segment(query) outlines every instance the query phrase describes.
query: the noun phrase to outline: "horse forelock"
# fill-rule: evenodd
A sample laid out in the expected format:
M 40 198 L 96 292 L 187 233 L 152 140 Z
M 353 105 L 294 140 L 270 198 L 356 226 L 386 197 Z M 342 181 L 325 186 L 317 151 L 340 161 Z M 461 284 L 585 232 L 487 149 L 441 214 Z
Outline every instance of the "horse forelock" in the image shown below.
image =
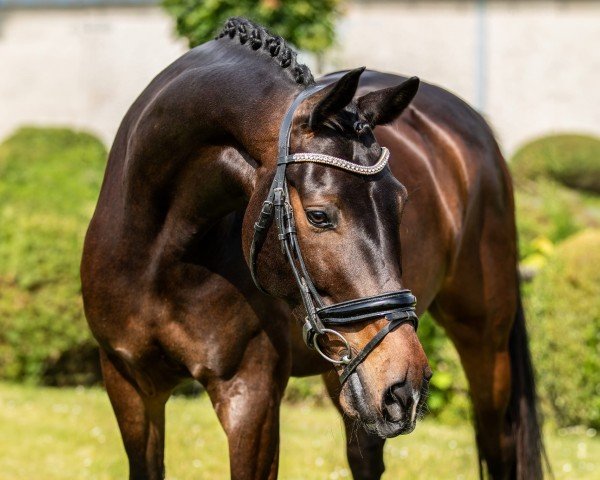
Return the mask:
M 264 54 L 270 55 L 278 64 L 283 69 L 290 74 L 291 78 L 297 83 L 303 85 L 310 85 L 314 84 L 314 79 L 310 70 L 306 65 L 302 64 L 297 61 L 297 54 L 286 42 L 283 38 L 273 34 L 264 27 L 245 18 L 241 17 L 232 17 L 226 21 L 222 30 L 216 38 L 216 40 L 225 38 L 238 41 L 241 45 L 245 45 L 252 50 Z

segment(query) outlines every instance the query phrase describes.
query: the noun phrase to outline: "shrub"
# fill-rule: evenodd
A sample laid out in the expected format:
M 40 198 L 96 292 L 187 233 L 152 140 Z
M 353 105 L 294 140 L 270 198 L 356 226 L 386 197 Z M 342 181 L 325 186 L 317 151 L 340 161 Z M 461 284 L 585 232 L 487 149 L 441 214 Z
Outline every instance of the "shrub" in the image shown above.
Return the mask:
M 516 209 L 520 254 L 522 258 L 527 258 L 533 255 L 546 253 L 548 243 L 557 244 L 575 233 L 586 228 L 600 227 L 600 197 L 577 191 L 564 187 L 549 179 L 540 178 L 535 182 L 520 185 L 516 192 Z
M 83 317 L 80 295 L 79 265 L 83 236 L 97 197 L 107 152 L 98 140 L 88 134 L 62 129 L 23 128 L 5 141 L 0 148 L 0 377 L 6 379 L 39 381 L 56 385 L 91 383 L 99 379 L 96 348 Z M 421 320 L 419 333 L 434 371 L 428 403 L 431 413 L 449 418 L 464 416 L 468 406 L 466 383 L 454 348 L 439 327 L 428 316 Z M 286 400 L 323 402 L 327 395 L 320 378 L 314 377 L 305 379 L 292 379 L 286 393 Z
M 83 316 L 80 295 L 79 265 L 83 236 L 98 194 L 106 156 L 105 147 L 92 135 L 61 129 L 22 128 L 0 146 L 0 378 L 40 381 L 46 375 L 48 383 L 90 382 L 97 373 L 96 366 L 89 365 L 94 344 Z
M 533 353 L 538 373 L 539 390 L 547 410 L 552 412 L 557 424 L 563 426 L 582 424 L 596 428 L 600 427 L 600 301 L 600 229 L 583 231 L 559 245 L 545 268 L 535 279 L 531 287 L 528 302 L 530 316 L 529 325 Z
M 526 264 L 537 269 L 545 263 L 549 246 L 558 243 L 581 230 L 590 227 L 600 227 L 600 199 L 597 195 L 600 191 L 600 139 L 579 135 L 556 135 L 541 138 L 522 147 L 511 160 L 510 166 L 516 186 L 516 205 L 519 236 L 520 255 Z
M 550 178 L 562 184 L 572 188 L 600 194 L 600 139 L 589 136 L 570 134 L 563 134 L 544 137 L 531 142 L 518 150 L 511 160 L 510 165 L 517 183 L 521 183 L 525 180 L 534 180 L 542 178 Z
M 453 345 L 439 325 L 438 326 L 428 313 L 420 319 L 418 335 L 426 353 L 433 373 L 430 385 L 427 405 L 430 414 L 436 417 L 440 417 L 447 421 L 462 419 L 469 415 L 470 407 L 467 382 L 457 353 Z
M 215 1 L 193 0 L 162 0 L 162 4 L 175 19 L 177 33 L 187 39 L 190 47 L 212 40 L 222 27 L 226 19 L 237 16 L 246 16 L 263 25 L 301 49 L 316 53 L 321 53 L 332 45 L 335 37 L 334 22 L 340 12 L 340 0 L 235 0 Z
M 285 393 L 284 400 L 290 403 L 307 402 L 320 405 L 325 403 L 328 396 L 328 392 L 320 376 L 311 376 L 310 377 L 290 378 Z

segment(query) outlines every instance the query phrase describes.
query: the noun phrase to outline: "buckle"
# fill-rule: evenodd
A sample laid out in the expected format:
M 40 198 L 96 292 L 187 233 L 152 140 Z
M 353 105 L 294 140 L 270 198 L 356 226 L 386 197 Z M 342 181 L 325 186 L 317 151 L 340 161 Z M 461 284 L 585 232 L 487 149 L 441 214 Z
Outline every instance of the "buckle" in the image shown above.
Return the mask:
M 266 200 L 263 204 L 258 220 L 254 223 L 254 229 L 256 232 L 260 232 L 266 229 L 268 222 L 271 217 L 273 213 L 273 202 Z
M 304 342 L 309 349 L 314 349 L 313 342 L 314 336 L 318 333 L 314 329 L 310 324 L 306 316 L 305 321 L 302 330 L 302 334 Z
M 283 205 L 284 204 L 285 196 L 284 189 L 280 187 L 278 187 L 274 189 L 274 198 L 273 203 L 274 205 L 279 207 Z

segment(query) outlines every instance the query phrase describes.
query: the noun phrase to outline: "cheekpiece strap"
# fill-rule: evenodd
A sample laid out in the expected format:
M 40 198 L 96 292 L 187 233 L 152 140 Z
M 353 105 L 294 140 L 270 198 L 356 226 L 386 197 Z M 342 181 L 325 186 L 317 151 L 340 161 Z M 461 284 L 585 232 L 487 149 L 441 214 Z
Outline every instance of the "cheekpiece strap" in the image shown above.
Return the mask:
M 291 128 L 294 114 L 297 109 L 304 100 L 326 87 L 323 85 L 315 85 L 310 87 L 309 87 L 299 93 L 293 101 L 286 113 L 280 127 L 278 145 L 278 166 L 283 159 L 283 163 L 288 163 L 287 159 L 289 152 L 289 147 Z
M 285 201 L 284 192 L 286 181 L 285 177 L 289 154 L 289 143 L 292 123 L 294 113 L 300 104 L 306 99 L 323 88 L 325 87 L 321 85 L 316 85 L 307 88 L 299 93 L 288 109 L 281 124 L 280 128 L 278 144 L 278 158 L 276 171 L 268 193 L 267 198 L 264 202 L 258 219 L 254 226 L 254 234 L 250 249 L 250 270 L 252 278 L 256 286 L 264 293 L 268 293 L 263 288 L 258 280 L 257 267 L 258 254 L 266 238 L 268 230 L 273 221 L 276 207 L 282 206 Z

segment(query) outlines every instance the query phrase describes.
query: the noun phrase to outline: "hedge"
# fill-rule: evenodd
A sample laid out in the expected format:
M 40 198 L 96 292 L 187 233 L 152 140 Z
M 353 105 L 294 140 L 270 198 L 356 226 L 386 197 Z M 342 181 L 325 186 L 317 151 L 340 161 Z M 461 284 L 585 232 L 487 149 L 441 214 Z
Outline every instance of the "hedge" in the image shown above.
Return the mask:
M 538 382 L 540 394 L 544 400 L 546 410 L 550 412 L 559 426 L 567 426 L 581 424 L 600 429 L 600 228 L 579 233 L 558 246 L 547 265 L 535 279 L 528 296 L 529 326 L 533 355 L 538 373 Z
M 600 194 L 600 139 L 595 137 L 572 134 L 562 134 L 543 137 L 528 143 L 517 151 L 510 162 L 512 172 L 518 184 L 526 180 L 537 180 L 543 178 L 550 178 L 566 186 L 579 190 Z
M 516 189 L 516 214 L 519 237 L 519 246 L 521 258 L 526 259 L 532 255 L 539 254 L 546 254 L 548 243 L 554 245 L 566 239 L 570 236 L 587 228 L 600 227 L 600 196 L 576 191 L 565 187 L 552 180 L 542 178 Z
M 564 134 L 544 137 L 533 141 L 520 148 L 509 163 L 516 189 L 517 222 L 519 234 L 520 253 L 525 265 L 537 269 L 543 265 L 553 245 L 586 228 L 600 227 L 600 139 L 584 135 Z
M 98 194 L 107 152 L 99 140 L 86 133 L 62 129 L 22 128 L 0 145 L 0 377 L 13 380 L 44 381 L 48 383 L 88 383 L 97 379 L 97 356 L 82 311 L 80 296 L 79 265 L 83 237 Z

